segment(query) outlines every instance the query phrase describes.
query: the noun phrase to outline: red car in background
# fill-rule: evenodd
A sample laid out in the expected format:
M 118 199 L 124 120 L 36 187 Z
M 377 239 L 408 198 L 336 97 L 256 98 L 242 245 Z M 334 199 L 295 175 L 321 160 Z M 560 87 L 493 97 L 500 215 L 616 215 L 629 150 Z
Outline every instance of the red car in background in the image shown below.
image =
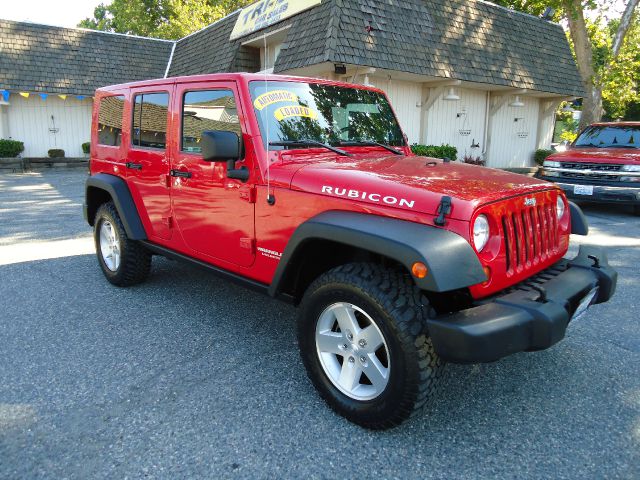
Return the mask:
M 557 183 L 571 199 L 589 202 L 616 203 L 632 205 L 636 215 L 640 215 L 640 122 L 617 122 L 615 123 L 595 123 L 586 128 L 566 151 L 553 154 L 544 161 L 541 178 Z

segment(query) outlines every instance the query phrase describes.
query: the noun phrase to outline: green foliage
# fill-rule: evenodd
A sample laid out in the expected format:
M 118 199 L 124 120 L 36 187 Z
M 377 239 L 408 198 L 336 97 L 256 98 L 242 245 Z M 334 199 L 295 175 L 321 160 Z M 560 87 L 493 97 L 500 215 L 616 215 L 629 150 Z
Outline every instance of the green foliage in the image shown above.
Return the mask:
M 81 147 L 84 154 L 89 154 L 90 152 L 90 142 L 84 142 L 86 143 L 82 143 Z
M 411 145 L 411 149 L 414 154 L 421 156 L 444 159 L 447 158 L 453 160 L 457 159 L 457 148 L 453 146 L 449 145 L 443 145 L 439 146 L 431 145 L 421 145 L 416 143 Z
M 535 151 L 534 156 L 534 160 L 538 165 L 542 166 L 543 163 L 546 158 L 550 155 L 554 153 L 555 153 L 554 150 L 543 149 L 539 149 Z
M 65 157 L 65 151 L 62 149 L 50 149 L 49 151 L 48 149 L 48 154 L 49 158 L 61 158 Z
M 177 39 L 183 37 L 208 25 L 236 10 L 253 2 L 253 0 L 114 0 L 108 4 L 103 3 L 94 8 L 94 17 L 82 20 L 77 26 L 84 28 L 168 39 Z
M 17 157 L 20 153 L 24 151 L 24 143 L 19 141 L 6 139 L 0 139 L 0 158 L 12 158 Z
M 593 37 L 597 39 L 599 60 L 598 68 L 603 78 L 603 104 L 605 111 L 605 117 L 612 120 L 619 119 L 632 119 L 627 116 L 633 103 L 640 103 L 640 14 L 636 14 L 632 24 L 627 33 L 624 44 L 619 54 L 615 59 L 611 59 L 611 43 L 619 24 L 619 20 L 613 20 L 604 25 L 593 27 L 594 33 Z M 611 62 L 607 68 L 606 61 Z

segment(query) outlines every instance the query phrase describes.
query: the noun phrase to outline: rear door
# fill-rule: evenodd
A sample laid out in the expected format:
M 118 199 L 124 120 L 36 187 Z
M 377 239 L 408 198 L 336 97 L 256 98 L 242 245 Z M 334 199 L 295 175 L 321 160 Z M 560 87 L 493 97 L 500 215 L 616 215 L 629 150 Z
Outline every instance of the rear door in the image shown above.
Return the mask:
M 208 83 L 177 84 L 174 102 L 175 119 L 179 124 L 176 129 L 179 138 L 172 156 L 172 186 L 171 190 L 174 218 L 187 246 L 195 252 L 216 259 L 242 266 L 251 266 L 255 260 L 254 221 L 254 171 L 247 183 L 226 176 L 227 164 L 222 162 L 216 163 L 203 161 L 199 143 L 204 130 L 223 130 L 236 132 L 241 137 L 246 129 L 235 82 L 206 82 Z M 254 152 L 248 149 L 245 158 L 236 163 L 236 169 L 246 165 L 251 172 L 254 161 Z
M 159 89 L 151 91 L 133 89 L 131 95 L 131 130 L 129 150 L 126 161 L 127 178 L 130 189 L 137 205 L 143 205 L 145 210 L 139 212 L 148 235 L 164 239 L 171 239 L 171 210 L 169 180 L 169 162 L 167 154 L 167 133 L 170 120 L 168 110 L 170 102 L 170 90 L 174 87 L 169 85 L 169 89 Z

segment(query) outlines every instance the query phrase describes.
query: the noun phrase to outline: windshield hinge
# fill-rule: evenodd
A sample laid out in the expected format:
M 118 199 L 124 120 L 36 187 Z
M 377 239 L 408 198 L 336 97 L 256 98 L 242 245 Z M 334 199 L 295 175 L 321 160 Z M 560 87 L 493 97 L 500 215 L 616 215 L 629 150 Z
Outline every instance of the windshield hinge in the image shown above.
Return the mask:
M 450 196 L 442 196 L 441 200 L 437 210 L 438 216 L 434 220 L 434 224 L 441 226 L 446 225 L 445 216 L 450 214 L 452 204 Z

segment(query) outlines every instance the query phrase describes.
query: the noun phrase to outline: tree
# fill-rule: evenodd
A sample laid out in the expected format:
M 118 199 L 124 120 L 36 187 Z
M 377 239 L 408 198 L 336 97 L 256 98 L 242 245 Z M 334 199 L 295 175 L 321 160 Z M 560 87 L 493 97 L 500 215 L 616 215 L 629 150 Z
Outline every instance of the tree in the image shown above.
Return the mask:
M 588 22 L 585 15 L 585 11 L 606 9 L 610 3 L 605 0 L 496 0 L 495 3 L 538 16 L 548 5 L 556 10 L 556 18 L 566 21 L 578 68 L 586 95 L 583 101 L 581 127 L 585 126 L 601 119 L 603 112 L 603 89 L 609 72 L 617 62 L 625 43 L 625 39 L 633 22 L 635 10 L 640 0 L 627 0 L 625 9 L 619 21 L 611 42 L 610 52 L 603 64 L 599 67 L 594 61 L 594 47 L 589 31 Z
M 77 26 L 91 29 L 167 39 L 177 39 L 183 37 L 208 25 L 240 8 L 253 2 L 253 0 L 113 0 L 110 4 L 99 4 L 94 10 L 94 17 L 82 20 Z

